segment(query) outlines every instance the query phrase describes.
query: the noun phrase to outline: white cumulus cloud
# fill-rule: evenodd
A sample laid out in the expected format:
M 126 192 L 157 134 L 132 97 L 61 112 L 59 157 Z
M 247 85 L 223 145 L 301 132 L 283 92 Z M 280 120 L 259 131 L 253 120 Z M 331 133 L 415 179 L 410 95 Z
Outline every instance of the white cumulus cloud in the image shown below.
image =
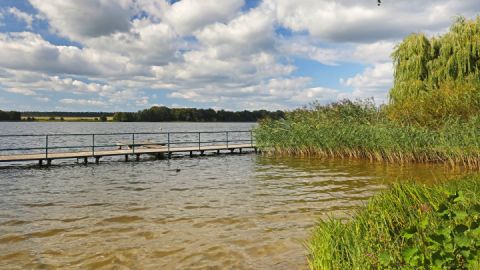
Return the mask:
M 37 9 L 43 17 L 45 17 L 54 30 L 63 36 L 77 41 L 81 41 L 85 38 L 96 37 L 111 34 L 117 32 L 124 32 L 129 30 L 131 26 L 130 18 L 135 12 L 133 8 L 133 2 L 129 0 L 83 0 L 79 1 L 63 0 L 29 0 L 33 7 Z
M 106 103 L 102 101 L 96 100 L 77 99 L 62 99 L 59 101 L 61 104 L 72 105 L 93 106 L 97 107 L 101 107 L 106 105 Z
M 109 110 L 136 110 L 158 103 L 170 105 L 181 103 L 197 106 L 233 109 L 261 109 L 294 108 L 318 100 L 324 103 L 343 98 L 374 98 L 380 103 L 386 101 L 388 91 L 392 85 L 393 71 L 390 56 L 394 47 L 407 34 L 420 31 L 432 35 L 444 32 L 458 14 L 471 18 L 480 11 L 480 2 L 476 0 L 413 0 L 409 1 L 385 0 L 379 8 L 374 0 L 263 0 L 256 6 L 247 8 L 245 0 L 184 0 L 178 1 L 156 0 L 28 0 L 34 8 L 34 12 L 27 12 L 20 6 L 4 7 L 0 13 L 0 20 L 5 23 L 23 21 L 15 27 L 24 27 L 21 31 L 0 31 L 0 95 L 18 97 L 16 106 L 24 109 L 23 100 L 42 101 L 46 105 L 62 108 L 89 106 Z
M 28 29 L 32 29 L 32 25 L 34 20 L 34 16 L 32 16 L 32 15 L 22 11 L 15 7 L 9 7 L 7 11 L 18 19 L 26 23 Z
M 480 1 L 468 0 L 463 1 L 451 0 L 383 1 L 382 6 L 377 6 L 376 1 L 368 0 L 344 0 L 340 1 L 326 0 L 265 0 L 264 4 L 274 10 L 279 23 L 294 31 L 308 31 L 311 35 L 325 40 L 339 42 L 372 42 L 384 39 L 398 39 L 410 33 L 420 31 L 440 31 L 450 24 L 454 16 L 461 14 L 467 16 L 474 16 L 480 9 Z
M 388 90 L 393 86 L 393 65 L 390 63 L 379 63 L 381 64 L 376 64 L 371 67 L 366 68 L 362 74 L 358 74 L 353 77 L 342 80 L 342 83 L 345 85 L 353 88 L 353 91 L 351 97 L 363 99 L 368 98 L 374 98 L 375 102 L 379 103 L 386 103 Z

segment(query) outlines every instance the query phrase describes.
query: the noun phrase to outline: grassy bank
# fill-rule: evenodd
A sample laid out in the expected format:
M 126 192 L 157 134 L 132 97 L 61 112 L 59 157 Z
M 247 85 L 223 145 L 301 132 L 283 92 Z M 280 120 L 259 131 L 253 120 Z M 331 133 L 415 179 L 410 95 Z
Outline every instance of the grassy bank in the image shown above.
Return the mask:
M 255 133 L 258 145 L 264 152 L 283 155 L 307 155 L 338 158 L 361 158 L 379 161 L 400 163 L 417 162 L 439 162 L 454 165 L 462 165 L 473 168 L 480 168 L 480 117 L 473 117 L 466 121 L 452 117 L 443 119 L 435 127 L 410 124 L 403 124 L 390 120 L 383 111 L 369 102 L 358 102 L 345 101 L 324 106 L 316 105 L 287 113 L 286 118 L 280 121 L 266 120 L 261 122 Z
M 389 190 L 379 194 L 372 198 L 365 207 L 357 212 L 352 220 L 346 223 L 333 219 L 323 221 L 319 223 L 309 244 L 309 265 L 313 269 L 480 269 L 480 191 L 479 178 L 471 177 L 434 186 L 427 186 L 413 183 L 405 184 L 396 184 Z

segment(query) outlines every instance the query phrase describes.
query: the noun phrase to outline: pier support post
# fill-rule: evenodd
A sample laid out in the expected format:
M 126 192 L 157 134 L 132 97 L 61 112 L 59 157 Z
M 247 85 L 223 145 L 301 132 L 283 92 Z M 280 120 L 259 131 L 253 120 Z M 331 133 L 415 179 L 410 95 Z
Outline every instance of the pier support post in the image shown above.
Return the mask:
M 136 154 L 136 161 L 139 161 L 140 159 L 140 154 Z
M 173 152 L 168 152 L 168 159 L 171 159 L 172 153 Z
M 84 163 L 83 161 L 84 164 L 88 164 L 88 159 L 86 156 L 84 159 Z
M 240 155 L 242 152 L 242 148 L 239 148 Z
M 190 157 L 193 157 L 193 151 L 190 151 Z
M 230 148 L 230 153 L 232 153 L 233 154 L 235 149 L 233 147 L 231 150 Z
M 254 148 L 254 151 L 257 155 L 258 151 L 258 150 L 255 146 Z
M 204 150 L 201 150 L 200 153 L 201 156 L 204 156 Z
M 96 156 L 98 157 L 95 157 L 95 163 L 98 164 L 99 164 L 99 161 L 101 157 L 100 156 Z
M 128 162 L 129 160 L 129 156 L 127 155 L 125 155 L 125 162 Z
M 47 159 L 47 166 L 51 166 L 52 159 Z
M 217 150 L 217 155 L 220 154 L 220 150 Z
M 39 166 L 42 166 L 43 164 L 43 160 L 40 159 L 38 162 Z

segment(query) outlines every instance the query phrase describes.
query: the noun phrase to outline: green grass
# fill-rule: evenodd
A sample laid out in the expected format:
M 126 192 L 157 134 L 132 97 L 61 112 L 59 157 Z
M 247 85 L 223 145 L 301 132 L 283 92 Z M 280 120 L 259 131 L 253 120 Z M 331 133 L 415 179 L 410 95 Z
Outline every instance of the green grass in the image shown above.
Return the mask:
M 262 121 L 255 131 L 257 146 L 266 153 L 280 155 L 305 155 L 336 158 L 359 158 L 393 163 L 430 162 L 445 163 L 453 166 L 460 165 L 472 168 L 480 168 L 480 117 L 473 117 L 467 121 L 463 121 L 452 118 L 442 119 L 441 124 L 434 127 L 400 124 L 388 119 L 382 110 L 377 108 L 369 102 L 359 102 L 344 101 L 324 106 L 317 105 L 287 113 L 286 119 L 277 121 L 269 120 Z
M 319 223 L 314 231 L 312 239 L 308 244 L 309 254 L 309 266 L 313 269 L 480 269 L 480 204 L 480 178 L 469 177 L 463 179 L 446 183 L 430 186 L 412 183 L 396 184 L 390 189 L 375 196 L 346 223 L 333 218 Z

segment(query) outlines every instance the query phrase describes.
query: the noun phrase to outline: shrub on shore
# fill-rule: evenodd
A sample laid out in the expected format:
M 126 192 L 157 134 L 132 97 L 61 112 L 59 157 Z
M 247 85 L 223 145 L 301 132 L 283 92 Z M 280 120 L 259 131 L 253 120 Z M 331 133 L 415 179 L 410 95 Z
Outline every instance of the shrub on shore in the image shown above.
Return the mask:
M 472 269 L 480 269 L 480 187 L 478 178 L 471 177 L 434 186 L 428 186 L 412 183 L 396 184 L 390 189 L 375 196 L 346 223 L 333 219 L 320 222 L 314 232 L 312 239 L 308 244 L 309 252 L 308 258 L 311 269 Z

